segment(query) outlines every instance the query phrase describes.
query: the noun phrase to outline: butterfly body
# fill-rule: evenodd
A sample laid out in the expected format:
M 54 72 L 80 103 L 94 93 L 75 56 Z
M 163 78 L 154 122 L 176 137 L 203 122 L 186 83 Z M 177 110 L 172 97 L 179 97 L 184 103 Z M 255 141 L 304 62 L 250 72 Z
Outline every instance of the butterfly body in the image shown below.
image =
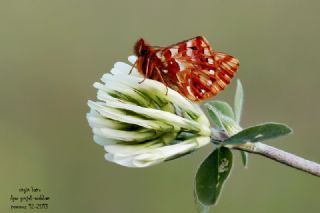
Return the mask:
M 148 44 L 142 39 L 138 40 L 135 45 L 134 50 L 135 55 L 138 57 L 136 64 L 138 70 L 146 78 L 160 81 L 172 89 L 175 90 L 189 99 L 193 101 L 202 101 L 207 99 L 216 95 L 228 85 L 233 77 L 239 66 L 239 61 L 231 56 L 226 54 L 214 51 L 206 39 L 202 35 L 194 38 L 190 39 L 165 47 L 154 47 Z

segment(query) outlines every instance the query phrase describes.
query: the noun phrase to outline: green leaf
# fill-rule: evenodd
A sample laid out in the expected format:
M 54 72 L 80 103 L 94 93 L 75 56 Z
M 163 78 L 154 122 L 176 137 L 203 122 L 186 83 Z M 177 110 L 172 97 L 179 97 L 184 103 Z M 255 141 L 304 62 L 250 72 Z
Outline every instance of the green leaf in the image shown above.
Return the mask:
M 194 190 L 194 199 L 196 207 L 198 213 L 209 213 L 210 206 L 205 205 L 200 202 L 197 196 L 195 189 Z
M 234 104 L 235 121 L 239 124 L 241 119 L 241 115 L 243 106 L 243 100 L 244 94 L 242 85 L 240 80 L 237 80 L 237 86 L 235 95 Z
M 221 113 L 226 116 L 232 118 L 233 120 L 235 116 L 234 115 L 233 111 L 231 107 L 227 102 L 220 101 L 214 100 L 216 101 L 210 101 L 205 105 L 210 105 L 215 108 Z
M 247 142 L 259 142 L 264 141 L 270 139 L 276 138 L 281 136 L 286 135 L 292 132 L 292 129 L 287 126 L 288 125 L 277 123 L 264 123 L 266 124 L 262 124 L 245 129 L 234 135 L 224 141 L 223 142 L 224 145 L 232 145 L 243 144 Z
M 217 127 L 218 129 L 225 130 L 224 126 L 220 118 L 221 117 L 221 113 L 215 108 L 211 105 L 209 104 L 205 104 L 205 105 L 207 108 L 208 113 L 213 122 Z
M 248 168 L 248 159 L 249 161 L 248 157 L 248 153 L 244 151 L 240 151 L 242 159 L 242 162 L 245 168 Z
M 232 167 L 232 153 L 229 149 L 225 147 L 221 147 L 213 151 L 204 161 L 201 165 L 196 175 L 195 182 L 195 190 L 197 198 L 202 205 L 212 205 L 216 204 L 222 188 L 224 183 L 229 175 Z

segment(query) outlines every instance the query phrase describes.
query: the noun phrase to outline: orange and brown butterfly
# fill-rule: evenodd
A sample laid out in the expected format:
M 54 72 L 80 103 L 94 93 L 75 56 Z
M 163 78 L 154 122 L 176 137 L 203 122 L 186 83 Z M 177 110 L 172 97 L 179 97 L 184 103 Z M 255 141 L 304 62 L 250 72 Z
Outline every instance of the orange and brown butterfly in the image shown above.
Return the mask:
M 134 47 L 134 53 L 138 58 L 135 64 L 139 72 L 146 78 L 160 81 L 168 87 L 178 92 L 192 101 L 199 102 L 215 96 L 229 84 L 239 66 L 239 60 L 229 55 L 213 50 L 207 40 L 204 36 L 199 36 L 165 47 L 155 47 L 148 44 L 142 38 L 137 41 Z

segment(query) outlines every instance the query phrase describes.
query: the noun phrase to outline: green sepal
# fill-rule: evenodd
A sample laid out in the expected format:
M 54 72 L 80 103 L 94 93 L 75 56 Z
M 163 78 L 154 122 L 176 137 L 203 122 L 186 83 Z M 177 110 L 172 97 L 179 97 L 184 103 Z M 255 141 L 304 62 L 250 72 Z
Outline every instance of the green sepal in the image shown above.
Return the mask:
M 243 105 L 243 101 L 244 93 L 242 85 L 240 80 L 237 80 L 237 86 L 234 101 L 234 112 L 235 120 L 239 125 L 240 121 L 242 112 Z
M 209 105 L 215 108 L 216 109 L 222 114 L 233 119 L 235 118 L 234 113 L 230 105 L 226 102 L 216 100 L 214 101 L 210 101 L 205 105 Z
M 242 151 L 240 151 L 241 156 L 243 165 L 245 168 L 248 168 L 248 159 L 249 161 L 248 156 L 248 152 Z
M 220 118 L 221 117 L 221 113 L 215 108 L 211 105 L 209 104 L 205 104 L 205 105 L 207 108 L 208 113 L 211 119 L 215 125 L 216 125 L 217 129 L 222 130 L 226 131 L 225 130 L 224 126 Z

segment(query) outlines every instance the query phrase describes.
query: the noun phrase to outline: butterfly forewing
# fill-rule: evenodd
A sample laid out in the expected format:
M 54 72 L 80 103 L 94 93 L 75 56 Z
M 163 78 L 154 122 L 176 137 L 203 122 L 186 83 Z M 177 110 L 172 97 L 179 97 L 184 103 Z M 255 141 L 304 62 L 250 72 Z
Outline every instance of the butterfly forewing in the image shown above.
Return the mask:
M 239 61 L 230 55 L 214 51 L 206 39 L 202 35 L 194 38 L 180 42 L 176 44 L 163 48 L 154 49 L 153 55 L 150 55 L 149 58 L 153 64 L 152 68 L 157 70 L 157 78 L 169 87 L 177 91 L 188 98 L 193 101 L 201 101 L 207 99 L 216 95 L 228 85 L 233 77 L 239 66 Z

